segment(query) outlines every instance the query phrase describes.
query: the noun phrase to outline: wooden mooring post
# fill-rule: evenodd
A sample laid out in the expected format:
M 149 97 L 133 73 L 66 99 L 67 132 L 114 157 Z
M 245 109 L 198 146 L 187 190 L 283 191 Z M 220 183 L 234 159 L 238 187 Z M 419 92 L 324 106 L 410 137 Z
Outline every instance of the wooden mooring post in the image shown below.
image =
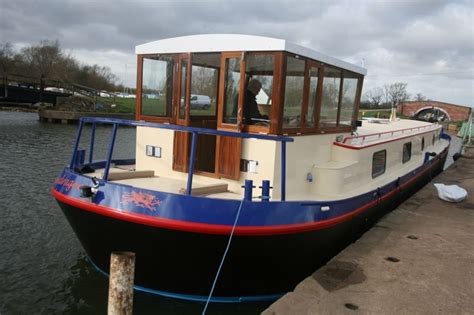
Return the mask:
M 109 287 L 108 304 L 108 315 L 131 315 L 133 312 L 133 289 L 135 265 L 135 254 L 131 252 L 114 252 L 111 254 L 110 267 Z

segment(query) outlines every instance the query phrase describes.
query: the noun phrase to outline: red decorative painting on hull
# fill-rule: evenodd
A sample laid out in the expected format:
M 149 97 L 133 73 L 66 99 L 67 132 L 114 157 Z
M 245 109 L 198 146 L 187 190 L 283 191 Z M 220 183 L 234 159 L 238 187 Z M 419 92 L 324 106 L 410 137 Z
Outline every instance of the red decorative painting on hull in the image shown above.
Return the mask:
M 128 193 L 128 192 L 123 194 L 121 199 L 121 203 L 125 205 L 132 203 L 137 206 L 149 209 L 151 211 L 155 211 L 157 206 L 161 205 L 161 201 L 154 196 L 153 195 L 140 192 L 132 192 Z

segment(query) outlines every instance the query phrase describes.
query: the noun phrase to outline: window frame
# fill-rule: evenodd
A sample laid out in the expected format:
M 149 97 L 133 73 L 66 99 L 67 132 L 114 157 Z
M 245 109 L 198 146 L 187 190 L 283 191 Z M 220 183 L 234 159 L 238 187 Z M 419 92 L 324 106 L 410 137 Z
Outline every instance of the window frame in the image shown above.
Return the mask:
M 340 89 L 340 94 L 338 107 L 337 126 L 341 128 L 348 127 L 353 128 L 353 124 L 358 118 L 358 114 L 360 103 L 360 93 L 362 89 L 362 85 L 363 77 L 361 79 L 360 74 L 347 70 L 342 69 L 342 73 Z M 354 104 L 352 113 L 351 117 L 351 121 L 350 125 L 342 125 L 340 120 L 341 116 L 344 84 L 345 78 L 350 79 L 357 79 L 356 88 L 356 92 L 354 96 Z M 348 76 L 352 74 L 354 76 Z
M 305 134 L 311 133 L 315 133 L 319 132 L 319 120 L 321 104 L 322 83 L 323 77 L 322 64 L 311 59 L 307 59 L 305 67 L 305 80 L 304 87 L 303 104 L 302 123 L 302 127 L 301 131 Z M 318 68 L 318 80 L 316 88 L 316 95 L 314 107 L 314 111 L 313 116 L 314 126 L 306 126 L 306 119 L 308 114 L 310 95 L 311 68 Z
M 374 152 L 372 155 L 372 179 L 374 179 L 382 175 L 386 172 L 387 156 L 387 150 L 385 149 Z M 383 151 L 384 155 L 384 158 L 383 171 L 376 173 L 374 173 L 374 159 L 376 154 L 382 153 Z
M 136 100 L 136 107 L 135 120 L 142 120 L 151 122 L 164 123 L 168 123 L 172 124 L 176 123 L 175 106 L 175 91 L 172 89 L 170 116 L 160 116 L 142 115 L 142 103 L 143 99 L 142 95 L 143 87 L 143 63 L 144 59 L 156 57 L 161 56 L 165 56 L 173 58 L 173 70 L 172 87 L 174 88 L 178 76 L 176 74 L 178 62 L 177 58 L 179 54 L 141 54 L 137 56 L 137 77 Z
M 286 135 L 294 134 L 298 135 L 303 133 L 303 115 L 305 115 L 305 107 L 307 110 L 307 100 L 308 102 L 307 93 L 307 72 L 308 58 L 303 57 L 292 53 L 285 52 L 284 59 L 284 64 L 282 76 L 280 83 L 281 90 L 280 109 L 281 111 L 279 119 L 279 133 Z M 300 115 L 301 119 L 299 127 L 283 128 L 284 101 L 285 102 L 286 85 L 287 65 L 288 57 L 292 57 L 304 61 L 305 64 L 304 68 L 303 97 L 303 103 L 301 109 Z
M 241 132 L 243 128 L 242 121 L 243 117 L 243 98 L 242 91 L 244 87 L 245 75 L 244 68 L 245 70 L 244 57 L 244 52 L 221 52 L 221 66 L 219 79 L 218 96 L 217 129 L 224 130 L 236 131 Z M 225 86 L 227 67 L 226 60 L 232 58 L 240 58 L 240 71 L 239 92 L 237 114 L 237 120 L 235 124 L 228 123 L 223 121 L 224 117 Z
M 403 144 L 402 157 L 402 164 L 404 164 L 410 161 L 412 156 L 412 142 L 410 141 Z M 408 156 L 406 159 L 405 156 L 405 152 L 408 152 Z M 406 148 L 409 148 L 409 150 L 406 151 Z
M 248 125 L 244 123 L 245 119 L 243 119 L 242 127 L 242 131 L 252 133 L 273 133 L 274 127 L 272 123 L 277 112 L 274 107 L 280 107 L 280 96 L 281 68 L 281 53 L 272 51 L 250 51 L 248 52 L 244 52 L 243 64 L 244 74 L 244 85 L 243 89 L 245 89 L 246 79 L 246 64 L 248 56 L 263 55 L 271 55 L 273 58 L 273 71 L 272 94 L 272 101 L 271 110 L 269 114 L 269 126 L 264 126 Z M 244 105 L 242 100 L 242 113 L 243 111 L 243 105 Z M 245 93 L 245 90 L 240 92 Z
M 215 67 L 207 65 L 205 68 L 213 69 L 217 70 L 217 80 L 216 93 L 215 98 L 216 96 L 216 106 L 214 115 L 191 115 L 191 107 L 189 108 L 190 121 L 193 121 L 193 118 L 198 117 L 203 118 L 207 117 L 207 118 L 211 119 L 215 118 L 217 121 L 218 117 L 219 97 L 220 87 L 219 89 L 221 70 L 220 72 L 221 60 L 221 52 L 215 54 L 219 56 L 219 67 Z M 191 106 L 192 97 L 192 87 L 193 89 L 192 83 L 193 77 L 192 73 L 193 69 L 193 66 L 203 67 L 204 66 L 194 63 L 194 57 L 201 55 L 212 54 L 215 53 L 200 52 L 191 53 L 190 60 L 190 86 L 189 90 L 190 96 L 190 102 L 189 106 Z

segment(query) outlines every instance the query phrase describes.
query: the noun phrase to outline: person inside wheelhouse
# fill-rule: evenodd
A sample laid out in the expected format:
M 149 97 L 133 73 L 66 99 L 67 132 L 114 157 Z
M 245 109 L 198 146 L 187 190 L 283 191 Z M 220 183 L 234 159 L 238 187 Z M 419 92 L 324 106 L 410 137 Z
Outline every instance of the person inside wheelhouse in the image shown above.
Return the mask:
M 250 125 L 254 124 L 261 123 L 267 126 L 269 121 L 268 115 L 262 115 L 259 110 L 258 106 L 257 97 L 262 89 L 262 84 L 259 80 L 255 79 L 251 79 L 248 83 L 245 92 L 244 96 L 243 111 L 244 120 L 245 124 Z M 234 110 L 233 115 L 237 118 L 238 100 L 238 95 L 237 95 L 234 102 Z

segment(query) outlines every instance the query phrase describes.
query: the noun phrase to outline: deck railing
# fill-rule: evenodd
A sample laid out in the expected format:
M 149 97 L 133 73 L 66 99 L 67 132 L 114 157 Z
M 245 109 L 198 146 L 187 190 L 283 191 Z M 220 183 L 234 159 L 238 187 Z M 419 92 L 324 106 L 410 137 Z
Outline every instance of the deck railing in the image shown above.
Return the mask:
M 342 141 L 343 144 L 354 145 L 364 145 L 371 142 L 380 140 L 385 139 L 389 139 L 395 136 L 401 136 L 420 132 L 424 132 L 433 131 L 441 128 L 441 125 L 428 125 L 424 126 L 416 127 L 383 132 L 369 134 L 345 137 Z
M 224 136 L 248 139 L 254 139 L 274 141 L 281 143 L 281 199 L 283 202 L 286 198 L 286 143 L 295 141 L 289 137 L 268 135 L 264 134 L 252 134 L 210 129 L 191 127 L 157 123 L 107 118 L 83 117 L 80 120 L 73 152 L 70 164 L 70 169 L 74 168 L 83 128 L 86 123 L 92 124 L 92 128 L 89 151 L 89 163 L 92 163 L 93 158 L 95 135 L 95 129 L 97 124 L 108 124 L 113 126 L 111 140 L 110 139 L 104 174 L 102 179 L 107 182 L 109 174 L 114 147 L 118 126 L 139 126 L 187 132 L 192 134 L 190 155 L 188 165 L 187 194 L 191 196 L 197 143 L 197 136 L 201 134 L 219 136 Z

